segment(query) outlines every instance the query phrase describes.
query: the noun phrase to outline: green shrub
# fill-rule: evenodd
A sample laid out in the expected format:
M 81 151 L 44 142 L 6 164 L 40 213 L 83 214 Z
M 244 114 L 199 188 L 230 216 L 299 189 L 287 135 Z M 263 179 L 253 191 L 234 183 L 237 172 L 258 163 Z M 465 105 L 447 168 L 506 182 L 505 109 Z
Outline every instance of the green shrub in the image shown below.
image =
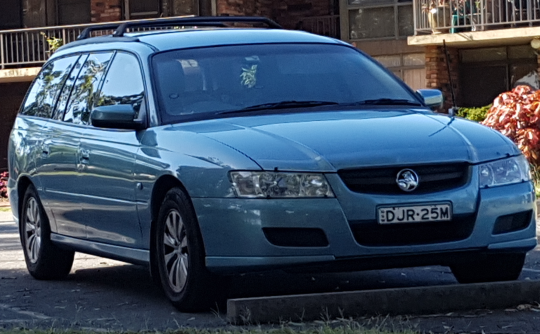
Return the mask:
M 480 107 L 464 108 L 459 108 L 457 115 L 458 116 L 474 121 L 479 122 L 483 122 L 486 117 L 487 112 L 489 111 L 492 106 L 491 104 L 486 106 Z

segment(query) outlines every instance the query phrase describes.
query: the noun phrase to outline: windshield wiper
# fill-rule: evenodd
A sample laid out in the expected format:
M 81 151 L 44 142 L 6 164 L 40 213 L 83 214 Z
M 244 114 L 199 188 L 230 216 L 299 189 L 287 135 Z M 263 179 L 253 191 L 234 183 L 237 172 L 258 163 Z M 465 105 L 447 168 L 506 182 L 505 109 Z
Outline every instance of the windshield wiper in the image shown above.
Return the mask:
M 245 112 L 263 110 L 270 110 L 291 108 L 314 107 L 318 106 L 331 105 L 338 105 L 338 102 L 326 101 L 296 101 L 292 100 L 290 101 L 285 101 L 255 105 L 247 107 L 237 110 L 231 110 L 220 112 L 218 113 L 221 114 L 238 113 Z
M 360 101 L 353 103 L 349 104 L 352 105 L 403 105 L 418 106 L 422 106 L 422 104 L 416 101 L 413 101 L 405 99 L 404 99 L 379 98 L 381 99 L 373 99 Z

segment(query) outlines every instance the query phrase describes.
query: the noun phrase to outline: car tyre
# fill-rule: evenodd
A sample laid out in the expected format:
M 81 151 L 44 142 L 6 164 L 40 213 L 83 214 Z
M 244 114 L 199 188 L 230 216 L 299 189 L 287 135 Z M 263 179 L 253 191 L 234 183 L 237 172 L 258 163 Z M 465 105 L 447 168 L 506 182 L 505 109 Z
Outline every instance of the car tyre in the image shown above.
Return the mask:
M 48 280 L 61 279 L 67 276 L 71 269 L 74 259 L 74 252 L 58 248 L 50 239 L 51 231 L 49 222 L 34 186 L 30 185 L 26 191 L 24 196 L 22 210 L 19 216 L 19 229 L 21 242 L 24 252 L 25 260 L 29 273 L 35 278 L 41 280 Z
M 156 227 L 153 254 L 156 264 L 157 274 L 160 285 L 167 297 L 177 309 L 183 312 L 193 312 L 206 311 L 217 304 L 221 304 L 223 293 L 222 287 L 217 276 L 211 274 L 206 268 L 204 246 L 196 217 L 190 201 L 185 193 L 177 187 L 167 193 L 159 211 Z
M 518 279 L 524 264 L 526 253 L 505 253 L 503 254 L 490 254 L 486 256 L 480 257 L 476 260 L 469 262 L 455 264 L 450 267 L 455 277 L 459 283 L 475 283 L 501 281 L 509 281 Z

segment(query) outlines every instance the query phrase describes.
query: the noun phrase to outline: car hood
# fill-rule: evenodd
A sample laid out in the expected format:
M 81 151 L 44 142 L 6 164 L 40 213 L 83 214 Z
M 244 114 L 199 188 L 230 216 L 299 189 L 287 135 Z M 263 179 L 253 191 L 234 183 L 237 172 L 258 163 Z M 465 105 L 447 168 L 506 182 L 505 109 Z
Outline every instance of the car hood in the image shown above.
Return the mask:
M 519 154 L 519 150 L 506 137 L 491 129 L 473 122 L 423 111 L 364 110 L 356 111 L 300 113 L 228 118 L 178 125 L 184 131 L 193 131 L 219 142 L 244 154 L 264 169 L 330 171 L 361 166 L 407 165 L 421 163 L 462 162 L 476 163 L 498 159 L 502 157 Z

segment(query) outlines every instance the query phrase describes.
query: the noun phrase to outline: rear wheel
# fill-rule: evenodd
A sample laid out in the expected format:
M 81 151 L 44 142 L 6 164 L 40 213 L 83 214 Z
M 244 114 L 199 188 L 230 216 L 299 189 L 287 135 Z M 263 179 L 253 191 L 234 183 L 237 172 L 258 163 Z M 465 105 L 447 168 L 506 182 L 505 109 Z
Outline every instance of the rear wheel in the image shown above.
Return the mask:
M 181 189 L 175 188 L 167 193 L 159 212 L 153 245 L 153 258 L 156 262 L 158 278 L 161 286 L 169 300 L 181 311 L 188 312 L 205 311 L 221 301 L 222 291 L 217 277 L 213 275 L 206 269 L 204 247 L 195 214 L 187 196 Z
M 22 247 L 23 247 L 26 264 L 29 272 L 34 278 L 43 280 L 60 279 L 68 275 L 72 267 L 74 256 L 74 252 L 65 250 L 59 248 L 51 242 L 50 237 L 51 232 L 49 222 L 35 188 L 31 184 L 28 188 L 25 194 L 20 218 L 19 228 Z
M 525 259 L 525 253 L 506 253 L 502 254 L 491 254 L 481 257 L 470 262 L 455 264 L 451 266 L 451 270 L 458 282 L 463 283 L 474 283 L 500 281 L 506 281 L 515 280 L 520 276 Z

